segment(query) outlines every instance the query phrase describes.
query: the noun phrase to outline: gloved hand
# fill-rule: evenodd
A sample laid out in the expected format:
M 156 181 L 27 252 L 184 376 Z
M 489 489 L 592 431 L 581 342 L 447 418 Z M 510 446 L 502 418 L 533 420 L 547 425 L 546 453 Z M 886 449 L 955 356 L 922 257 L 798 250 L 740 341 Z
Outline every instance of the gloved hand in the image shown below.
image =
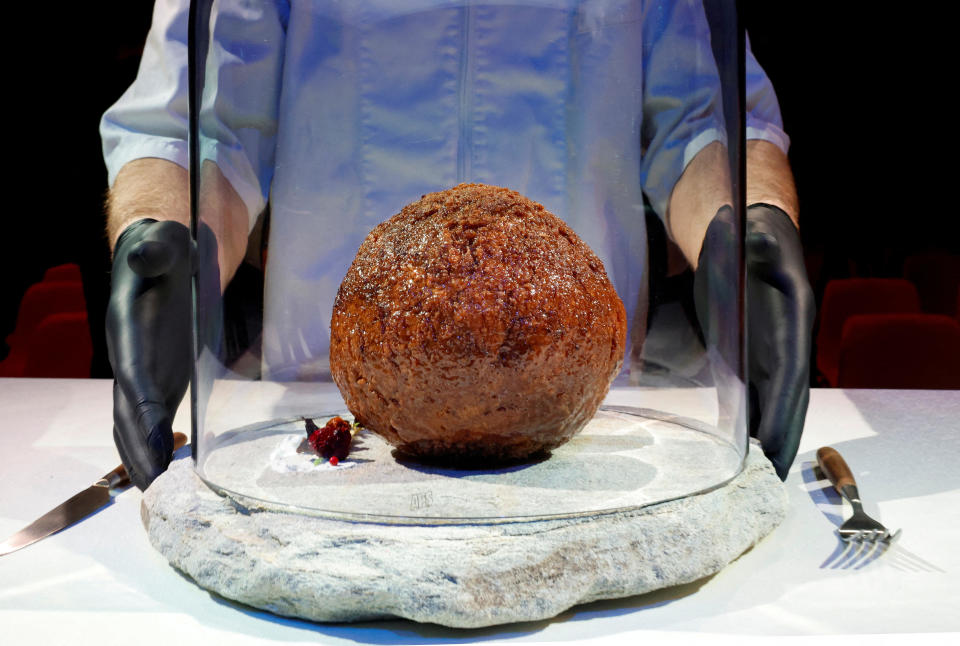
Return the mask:
M 745 240 L 746 285 L 746 339 L 750 434 L 758 439 L 781 479 L 785 479 L 797 452 L 809 399 L 809 361 L 815 309 L 814 297 L 806 273 L 798 231 L 786 213 L 774 206 L 760 203 L 748 207 Z M 694 284 L 697 313 L 706 338 L 732 366 L 740 365 L 737 356 L 739 343 L 728 334 L 737 330 L 736 260 L 729 251 L 734 230 L 732 209 L 724 206 L 709 225 L 699 259 Z
M 122 460 L 135 486 L 144 489 L 170 464 L 173 452 L 172 421 L 189 383 L 192 363 L 191 340 L 191 276 L 201 257 L 205 265 L 204 282 L 215 281 L 219 292 L 215 235 L 203 224 L 200 228 L 200 254 L 192 241 L 188 227 L 176 222 L 145 219 L 133 223 L 124 230 L 116 244 L 112 268 L 111 292 L 106 319 L 106 334 L 109 358 L 114 371 L 114 439 Z

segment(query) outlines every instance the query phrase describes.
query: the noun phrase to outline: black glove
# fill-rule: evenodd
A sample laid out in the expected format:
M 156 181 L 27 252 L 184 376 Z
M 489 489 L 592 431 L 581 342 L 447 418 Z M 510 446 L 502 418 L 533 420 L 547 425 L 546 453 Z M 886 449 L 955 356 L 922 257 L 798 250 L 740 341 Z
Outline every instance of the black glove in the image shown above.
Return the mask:
M 786 213 L 777 207 L 760 203 L 748 207 L 745 242 L 747 320 L 746 325 L 747 365 L 750 434 L 757 438 L 781 479 L 785 479 L 797 452 L 809 399 L 809 363 L 815 303 L 806 273 L 798 231 Z M 708 227 L 694 281 L 697 314 L 706 338 L 733 367 L 739 365 L 737 354 L 740 343 L 731 336 L 737 330 L 736 257 L 732 252 L 733 212 L 729 207 L 723 207 Z
M 199 249 L 194 245 L 188 228 L 176 222 L 145 219 L 131 224 L 121 235 L 116 244 L 112 269 L 111 294 L 106 317 L 106 333 L 109 359 L 114 371 L 114 439 L 122 460 L 134 484 L 143 490 L 169 465 L 173 454 L 172 421 L 189 383 L 192 363 L 191 341 L 191 276 L 201 258 L 205 266 L 204 283 L 214 283 L 219 294 L 215 239 L 208 226 L 200 226 Z

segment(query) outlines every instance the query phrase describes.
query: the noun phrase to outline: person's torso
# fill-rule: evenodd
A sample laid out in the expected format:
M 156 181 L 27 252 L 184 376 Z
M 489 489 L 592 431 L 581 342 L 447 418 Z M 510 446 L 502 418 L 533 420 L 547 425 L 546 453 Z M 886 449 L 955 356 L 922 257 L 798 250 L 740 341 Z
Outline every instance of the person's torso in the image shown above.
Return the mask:
M 264 339 L 265 375 L 275 379 L 321 379 L 328 373 L 329 321 L 338 286 L 365 235 L 375 226 L 424 194 L 469 181 L 514 188 L 568 222 L 601 258 L 632 320 L 645 296 L 644 272 L 646 253 L 640 173 L 640 138 L 643 83 L 640 2 L 628 0 L 529 0 L 524 3 L 489 2 L 473 4 L 435 0 L 365 2 L 293 0 L 289 18 L 280 97 L 275 171 L 271 191 L 271 251 L 267 272 Z

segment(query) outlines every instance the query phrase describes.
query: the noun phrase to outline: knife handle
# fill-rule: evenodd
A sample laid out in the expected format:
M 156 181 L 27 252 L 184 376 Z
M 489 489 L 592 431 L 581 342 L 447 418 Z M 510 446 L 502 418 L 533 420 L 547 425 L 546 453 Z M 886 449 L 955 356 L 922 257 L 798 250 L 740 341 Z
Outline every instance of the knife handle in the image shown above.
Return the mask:
M 856 487 L 856 482 L 851 470 L 840 453 L 831 447 L 821 447 L 816 454 L 817 462 L 821 470 L 828 478 L 839 494 L 845 495 L 843 489 L 848 486 Z
M 128 474 L 123 464 L 121 464 L 109 473 L 103 476 L 99 482 L 105 482 L 111 488 L 125 487 L 131 482 Z M 187 436 L 179 432 L 173 433 L 174 447 L 174 451 L 178 450 L 187 443 Z

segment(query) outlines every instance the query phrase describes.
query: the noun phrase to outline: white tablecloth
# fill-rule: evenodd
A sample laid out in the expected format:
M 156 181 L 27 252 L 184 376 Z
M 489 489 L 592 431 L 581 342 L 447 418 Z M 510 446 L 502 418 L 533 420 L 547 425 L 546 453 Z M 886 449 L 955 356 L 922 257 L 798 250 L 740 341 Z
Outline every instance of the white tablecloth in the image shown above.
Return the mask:
M 787 520 L 762 542 L 712 578 L 648 595 L 580 606 L 552 620 L 469 631 L 399 621 L 345 625 L 321 625 L 276 617 L 211 595 L 174 570 L 150 545 L 139 518 L 140 491 L 131 488 L 117 496 L 113 504 L 69 529 L 0 559 L 0 644 L 105 643 L 120 639 L 142 644 L 181 643 L 343 643 L 560 642 L 586 640 L 601 643 L 649 642 L 756 643 L 773 634 L 790 641 L 855 642 L 902 643 L 906 632 L 912 642 L 953 640 L 960 626 L 960 391 L 912 391 L 814 390 L 798 458 L 787 481 L 790 507 Z M 5 538 L 100 477 L 119 462 L 111 436 L 111 385 L 104 380 L 0 380 L 0 538 Z M 850 513 L 825 481 L 816 481 L 812 469 L 815 449 L 827 443 L 841 451 L 855 472 L 867 512 L 892 528 L 903 527 L 902 539 L 887 554 L 860 569 L 830 567 L 839 545 L 834 530 L 841 516 Z M 176 427 L 187 432 L 190 419 L 180 414 Z

